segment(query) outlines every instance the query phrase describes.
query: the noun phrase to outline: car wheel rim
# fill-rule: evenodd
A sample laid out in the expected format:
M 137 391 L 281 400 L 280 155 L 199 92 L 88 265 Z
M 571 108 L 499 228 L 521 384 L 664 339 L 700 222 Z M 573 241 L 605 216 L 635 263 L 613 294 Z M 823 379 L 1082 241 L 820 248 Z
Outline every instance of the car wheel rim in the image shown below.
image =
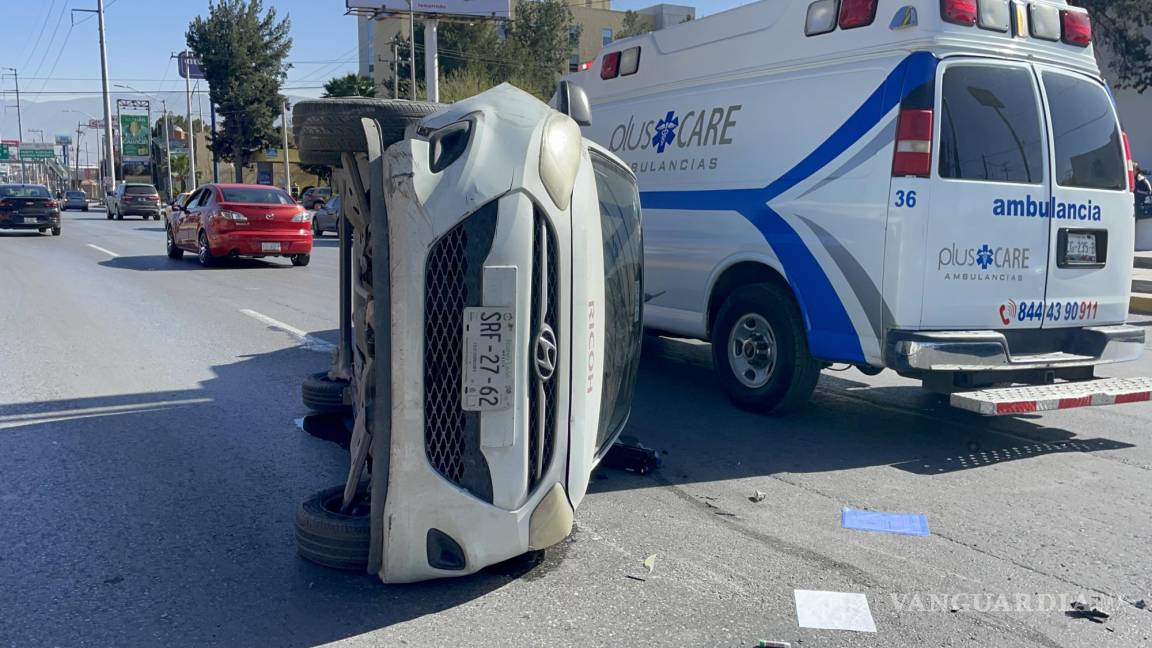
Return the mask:
M 728 357 L 733 373 L 743 386 L 753 389 L 761 388 L 769 382 L 774 372 L 778 355 L 777 343 L 772 328 L 764 317 L 754 312 L 741 317 L 731 331 L 728 343 Z
M 202 234 L 199 239 L 199 255 L 201 260 L 205 262 L 209 261 L 210 253 L 206 237 Z

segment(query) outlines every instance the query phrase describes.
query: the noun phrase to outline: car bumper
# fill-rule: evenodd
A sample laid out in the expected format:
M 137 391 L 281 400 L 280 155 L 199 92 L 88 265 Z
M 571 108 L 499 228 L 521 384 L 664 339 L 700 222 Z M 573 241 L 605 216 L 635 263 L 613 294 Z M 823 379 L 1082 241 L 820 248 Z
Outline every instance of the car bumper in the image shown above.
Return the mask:
M 298 254 L 312 254 L 312 233 L 310 229 L 295 230 L 250 231 L 209 234 L 209 244 L 214 256 L 290 256 Z M 279 250 L 270 249 L 265 246 L 270 243 L 279 245 Z
M 43 216 L 30 216 L 26 217 L 22 216 L 6 218 L 0 218 L 0 229 L 36 229 L 60 226 L 60 218 L 59 214 Z M 35 222 L 25 222 L 25 219 L 35 219 Z
M 886 343 L 886 363 L 889 368 L 906 373 L 1012 371 L 1085 367 L 1136 360 L 1143 354 L 1146 334 L 1145 328 L 1129 325 L 1112 325 L 1074 329 L 1042 330 L 1027 332 L 1033 339 L 1017 338 L 1013 340 L 1000 331 L 891 331 Z M 1013 352 L 1013 347 L 1032 346 L 1028 351 Z M 1054 349 L 1035 348 L 1047 344 Z
M 88 207 L 87 202 L 67 202 L 63 205 L 63 209 L 87 209 Z
M 160 206 L 145 206 L 133 205 L 131 206 L 122 206 L 119 211 L 120 214 L 128 216 L 157 216 L 161 213 Z

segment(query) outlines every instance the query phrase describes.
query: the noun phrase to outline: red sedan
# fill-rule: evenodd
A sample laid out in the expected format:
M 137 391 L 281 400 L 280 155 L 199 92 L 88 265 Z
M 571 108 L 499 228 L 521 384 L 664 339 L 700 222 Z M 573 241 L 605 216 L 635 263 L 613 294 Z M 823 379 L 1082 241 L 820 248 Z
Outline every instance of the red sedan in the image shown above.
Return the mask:
M 166 226 L 168 258 L 181 259 L 185 251 L 197 253 L 201 265 L 208 266 L 223 257 L 288 257 L 294 266 L 305 266 L 309 264 L 313 241 L 310 214 L 284 191 L 273 186 L 234 184 L 209 184 L 199 188 L 182 203 L 173 206 Z

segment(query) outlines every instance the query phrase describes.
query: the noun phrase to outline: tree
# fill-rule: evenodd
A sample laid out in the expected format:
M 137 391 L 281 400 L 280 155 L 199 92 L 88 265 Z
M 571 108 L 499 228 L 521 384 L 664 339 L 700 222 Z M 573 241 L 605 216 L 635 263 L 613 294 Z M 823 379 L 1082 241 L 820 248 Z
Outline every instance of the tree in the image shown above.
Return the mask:
M 617 33 L 616 39 L 620 39 L 639 35 L 650 31 L 648 23 L 643 16 L 632 10 L 626 10 L 621 29 Z
M 498 78 L 522 77 L 529 85 L 522 88 L 539 96 L 551 96 L 560 75 L 567 72 L 572 48 L 571 39 L 579 40 L 580 26 L 575 23 L 573 15 L 565 0 L 517 0 L 515 12 L 516 19 L 507 27 L 507 35 L 500 52 L 502 61 L 498 68 Z
M 374 80 L 370 77 L 362 76 L 353 72 L 341 77 L 334 77 L 325 83 L 322 97 L 376 97 L 376 91 Z
M 211 148 L 220 158 L 234 163 L 236 182 L 243 182 L 243 168 L 250 162 L 253 153 L 273 144 L 275 135 L 274 122 L 280 115 L 285 98 L 279 93 L 287 71 L 285 60 L 291 48 L 290 19 L 277 20 L 275 7 L 264 9 L 262 0 L 217 0 L 210 3 L 208 18 L 197 17 L 190 23 L 186 36 L 188 48 L 199 60 L 209 87 L 210 98 L 223 118 L 222 128 L 211 139 Z
M 1106 52 L 1107 67 L 1113 72 L 1111 82 L 1115 87 L 1133 89 L 1141 93 L 1152 86 L 1152 42 L 1148 37 L 1147 26 L 1152 24 L 1152 0 L 1070 0 L 1070 4 L 1088 9 L 1092 16 L 1094 44 Z

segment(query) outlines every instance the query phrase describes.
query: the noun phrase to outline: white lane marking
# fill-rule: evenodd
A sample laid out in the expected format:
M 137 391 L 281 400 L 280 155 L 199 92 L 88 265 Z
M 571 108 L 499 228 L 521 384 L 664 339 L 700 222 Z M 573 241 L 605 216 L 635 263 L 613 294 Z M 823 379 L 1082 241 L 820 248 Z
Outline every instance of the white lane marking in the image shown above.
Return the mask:
M 59 410 L 0 416 L 0 430 L 20 427 L 30 425 L 101 417 L 154 412 L 214 402 L 209 398 L 197 398 L 119 405 Z
M 104 253 L 112 257 L 119 257 L 120 255 L 116 253 L 96 245 L 89 243 L 88 242 L 87 246 L 96 250 Z
M 255 311 L 248 309 L 241 309 L 240 312 L 272 327 L 281 330 L 298 339 L 304 348 L 314 351 L 321 352 L 332 352 L 336 347 L 332 344 L 309 334 L 301 330 Z

